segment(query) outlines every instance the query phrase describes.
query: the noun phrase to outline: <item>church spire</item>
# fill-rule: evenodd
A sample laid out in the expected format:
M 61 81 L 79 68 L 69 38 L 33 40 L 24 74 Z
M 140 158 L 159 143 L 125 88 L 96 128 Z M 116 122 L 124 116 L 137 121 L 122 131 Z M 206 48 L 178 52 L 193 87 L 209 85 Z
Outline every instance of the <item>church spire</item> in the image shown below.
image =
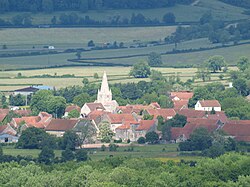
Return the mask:
M 108 93 L 110 91 L 109 88 L 107 76 L 105 70 L 103 76 L 101 87 L 101 88 L 100 92 L 104 93 Z

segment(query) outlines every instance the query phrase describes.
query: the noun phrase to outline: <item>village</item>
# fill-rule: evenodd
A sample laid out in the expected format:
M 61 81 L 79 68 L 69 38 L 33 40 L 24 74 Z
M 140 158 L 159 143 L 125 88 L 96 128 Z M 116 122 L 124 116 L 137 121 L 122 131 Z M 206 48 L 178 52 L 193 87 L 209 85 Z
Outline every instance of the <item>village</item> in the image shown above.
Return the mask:
M 91 137 L 85 139 L 82 146 L 98 147 L 104 143 L 113 142 L 125 143 L 136 142 L 141 138 L 145 138 L 148 133 L 155 132 L 159 137 L 159 143 L 175 143 L 184 142 L 188 140 L 195 129 L 202 128 L 207 129 L 210 133 L 221 130 L 225 132 L 226 136 L 242 142 L 250 142 L 250 120 L 235 120 L 229 119 L 221 108 L 221 104 L 216 100 L 200 100 L 195 104 L 195 108 L 188 108 L 189 101 L 193 96 L 193 92 L 188 91 L 170 92 L 169 96 L 174 105 L 173 108 L 162 108 L 156 101 L 146 106 L 142 104 L 119 106 L 116 100 L 112 100 L 112 92 L 109 86 L 106 72 L 104 72 L 101 87 L 98 91 L 97 100 L 92 103 L 86 103 L 82 106 L 71 105 L 66 107 L 64 115 L 60 118 L 55 118 L 51 114 L 42 111 L 36 116 L 32 116 L 32 112 L 28 109 L 18 110 L 18 107 L 9 109 L 0 109 L 0 122 L 3 122 L 10 112 L 14 112 L 20 116 L 19 118 L 12 118 L 9 123 L 0 126 L 0 143 L 16 143 L 24 130 L 28 128 L 33 127 L 45 130 L 49 134 L 59 137 L 63 136 L 66 131 L 74 131 L 79 134 L 83 128 L 92 129 Z M 164 122 L 184 115 L 186 120 L 183 127 L 172 127 L 167 142 L 162 133 L 159 127 L 159 118 L 163 119 Z M 14 95 L 22 95 L 27 96 L 35 93 L 41 89 L 51 90 L 50 87 L 42 86 L 44 87 L 30 87 L 14 91 Z M 76 111 L 80 114 L 78 118 L 71 118 L 69 114 Z M 110 136 L 109 140 L 105 141 L 103 135 L 103 129 Z M 88 133 L 89 131 L 84 132 Z

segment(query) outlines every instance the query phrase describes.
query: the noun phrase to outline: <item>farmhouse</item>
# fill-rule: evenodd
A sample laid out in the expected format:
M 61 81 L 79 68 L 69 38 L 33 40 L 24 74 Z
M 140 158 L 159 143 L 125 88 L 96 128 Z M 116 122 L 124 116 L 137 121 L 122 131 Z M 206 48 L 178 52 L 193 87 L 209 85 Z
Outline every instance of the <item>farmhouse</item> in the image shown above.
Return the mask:
M 8 125 L 4 125 L 0 126 L 0 143 L 16 143 L 18 141 L 18 137 L 14 135 L 18 134 L 17 133 L 9 124 Z
M 138 122 L 134 121 L 127 121 L 123 123 L 123 125 L 115 129 L 115 139 L 119 140 L 120 139 L 124 140 L 122 141 L 127 141 L 128 139 L 132 141 L 136 141 L 141 137 L 145 137 L 145 135 L 149 132 L 154 131 L 156 130 L 157 122 L 156 120 L 142 120 Z
M 179 92 L 172 92 L 170 93 L 170 97 L 173 102 L 174 106 L 174 109 L 177 110 L 188 108 L 188 103 L 190 98 L 191 99 L 193 96 L 193 92 L 185 91 L 181 91 Z
M 103 103 L 85 103 L 83 107 L 81 109 L 81 117 L 83 117 L 83 118 L 88 116 L 91 112 L 98 110 L 99 111 L 105 111 L 105 109 L 103 105 L 101 104 Z
M 225 123 L 225 124 L 222 128 L 223 131 L 229 136 L 236 139 L 237 141 L 241 141 L 250 142 L 250 120 L 230 120 Z
M 155 119 L 159 116 L 161 116 L 166 120 L 173 118 L 176 114 L 176 113 L 174 109 L 146 109 L 144 113 L 145 114 L 153 116 L 154 120 Z
M 222 126 L 222 122 L 219 120 L 210 119 L 198 118 L 188 118 L 187 121 L 186 125 L 182 128 L 177 127 L 173 127 L 171 130 L 171 136 L 172 140 L 178 143 L 178 142 L 182 142 L 185 141 L 190 138 L 190 136 L 195 129 L 200 128 L 205 128 L 210 132 L 212 132 L 218 129 Z
M 18 94 L 26 96 L 31 95 L 40 90 L 53 90 L 53 87 L 47 86 L 43 86 L 35 85 L 37 86 L 32 86 L 20 89 L 14 90 L 14 95 L 18 95 Z
M 195 106 L 195 110 L 206 111 L 213 111 L 211 110 L 217 111 L 221 111 L 221 107 L 220 103 L 216 100 L 200 100 L 202 101 L 198 101 Z
M 74 111 L 72 110 L 77 110 L 80 114 L 81 110 L 81 108 L 79 106 L 73 105 L 68 106 L 66 107 L 64 117 L 68 117 L 69 112 Z

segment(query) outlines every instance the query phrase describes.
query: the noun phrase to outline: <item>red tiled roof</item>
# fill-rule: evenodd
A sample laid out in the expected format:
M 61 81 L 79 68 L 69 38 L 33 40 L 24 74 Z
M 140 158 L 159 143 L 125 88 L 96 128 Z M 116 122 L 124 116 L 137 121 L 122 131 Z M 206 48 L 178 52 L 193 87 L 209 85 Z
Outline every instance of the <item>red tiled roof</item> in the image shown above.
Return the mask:
M 159 116 L 161 116 L 166 119 L 169 118 L 171 118 L 175 116 L 176 114 L 176 113 L 174 109 L 148 109 L 146 110 L 149 115 L 153 115 L 155 119 L 156 118 Z
M 186 116 L 188 118 L 201 118 L 205 116 L 206 112 L 204 111 L 199 111 L 192 109 L 182 109 L 176 112 L 178 113 L 178 114 Z
M 9 113 L 9 109 L 0 109 L 0 114 L 8 114 Z
M 171 139 L 176 140 L 181 134 L 181 132 L 183 128 L 179 127 L 172 127 L 171 130 Z
M 79 120 L 77 119 L 52 119 L 51 121 L 45 129 L 47 131 L 65 131 L 72 130 L 75 126 Z
M 0 128 L 0 133 L 1 133 L 9 126 L 7 125 L 1 125 Z
M 14 110 L 14 114 L 15 113 L 22 116 L 27 116 L 31 114 L 33 112 L 30 110 Z
M 125 121 L 123 125 L 119 126 L 117 129 L 121 130 L 125 130 L 130 129 L 131 124 L 135 124 L 139 125 L 139 122 L 133 121 Z
M 8 114 L 0 114 L 0 122 L 2 122 L 5 118 L 7 115 Z
M 195 129 L 200 128 L 205 128 L 210 132 L 212 132 L 219 128 L 219 120 L 215 120 L 200 118 L 188 118 L 187 121 L 186 125 L 182 128 L 172 128 L 171 132 L 173 133 L 172 136 L 173 139 L 175 139 L 179 137 L 181 135 L 185 135 L 185 136 L 188 140 L 190 136 Z
M 201 100 L 199 101 L 202 107 L 221 107 L 220 103 L 216 100 Z
M 140 123 L 139 127 L 135 130 L 137 131 L 146 130 L 150 130 L 155 124 L 155 120 L 141 120 Z
M 97 109 L 105 110 L 104 106 L 100 103 L 87 103 L 85 104 L 89 107 L 90 111 L 99 110 Z
M 120 106 L 116 109 L 119 110 L 124 114 L 130 114 L 134 112 L 134 113 L 139 114 L 140 114 L 140 112 L 147 109 L 152 108 L 152 106 L 148 105 L 150 106 L 138 105 L 129 105 L 125 106 Z
M 229 135 L 234 136 L 236 140 L 241 141 L 243 141 L 250 142 L 250 120 L 229 120 L 223 127 L 222 129 Z
M 184 91 L 182 92 L 172 92 L 170 93 L 171 97 L 177 97 L 181 100 L 188 100 L 192 98 L 193 96 L 193 92 Z
M 151 106 L 156 109 L 160 109 L 161 107 L 159 103 L 158 102 L 154 102 L 149 105 L 150 106 Z
M 77 110 L 79 113 L 81 110 L 81 108 L 80 107 L 75 105 L 70 105 L 72 106 L 67 106 L 65 110 L 65 112 L 71 112 L 73 110 Z
M 223 124 L 224 123 L 228 121 L 228 119 L 225 113 L 226 112 L 221 111 L 219 112 L 214 113 L 216 114 L 207 114 L 206 117 L 208 119 L 220 120 Z
M 174 105 L 174 109 L 177 109 L 188 108 L 188 102 L 190 101 L 186 100 L 180 100 L 178 101 L 173 101 Z
M 110 123 L 113 124 L 117 124 L 122 123 L 126 121 L 133 121 L 135 120 L 132 114 L 116 114 L 108 113 L 107 115 L 110 120 Z

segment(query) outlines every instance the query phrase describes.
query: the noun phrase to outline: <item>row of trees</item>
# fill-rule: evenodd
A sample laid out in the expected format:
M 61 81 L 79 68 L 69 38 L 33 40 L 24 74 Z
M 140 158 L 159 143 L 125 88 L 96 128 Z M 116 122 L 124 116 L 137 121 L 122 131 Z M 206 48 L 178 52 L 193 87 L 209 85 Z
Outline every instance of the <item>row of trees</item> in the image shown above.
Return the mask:
M 64 11 L 68 10 L 69 11 L 79 11 L 86 12 L 89 10 L 98 9 L 96 10 L 107 9 L 144 9 L 157 8 L 175 6 L 176 3 L 180 3 L 187 4 L 192 2 L 194 0 L 136 0 L 38 0 L 34 1 L 20 0 L 1 0 L 0 5 L 0 11 L 3 12 L 19 11 L 21 12 L 26 11 L 30 11 L 35 13 L 38 12 L 45 12 Z
M 172 187 L 177 186 L 249 186 L 249 166 L 250 160 L 248 156 L 234 153 L 227 154 L 215 159 L 200 159 L 196 162 L 187 162 L 183 161 L 179 163 L 175 163 L 171 160 L 166 163 L 155 159 L 131 158 L 123 158 L 119 157 L 109 158 L 99 161 L 92 161 L 84 163 L 71 162 L 63 164 L 56 164 L 46 167 L 29 163 L 24 163 L 20 164 L 14 163 L 8 163 L 0 164 L 0 176 L 2 176 L 1 183 L 4 186 L 122 186 L 126 187 L 133 186 L 168 186 Z
M 169 24 L 174 24 L 176 20 L 175 14 L 171 13 L 167 13 L 163 16 L 162 20 L 160 20 L 156 18 L 153 19 L 147 18 L 141 13 L 135 14 L 134 12 L 131 16 L 131 18 L 124 18 L 118 15 L 113 17 L 108 20 L 96 20 L 87 15 L 83 17 L 80 17 L 77 13 L 73 12 L 69 13 L 62 13 L 59 17 L 53 16 L 51 19 L 51 23 L 47 23 L 49 24 L 56 25 L 148 25 Z M 3 19 L 0 19 L 0 26 L 10 26 L 12 25 L 17 26 L 21 26 L 26 27 L 33 26 L 32 20 L 33 20 L 31 14 L 26 13 L 24 14 L 17 15 L 12 17 L 10 21 L 7 21 Z

